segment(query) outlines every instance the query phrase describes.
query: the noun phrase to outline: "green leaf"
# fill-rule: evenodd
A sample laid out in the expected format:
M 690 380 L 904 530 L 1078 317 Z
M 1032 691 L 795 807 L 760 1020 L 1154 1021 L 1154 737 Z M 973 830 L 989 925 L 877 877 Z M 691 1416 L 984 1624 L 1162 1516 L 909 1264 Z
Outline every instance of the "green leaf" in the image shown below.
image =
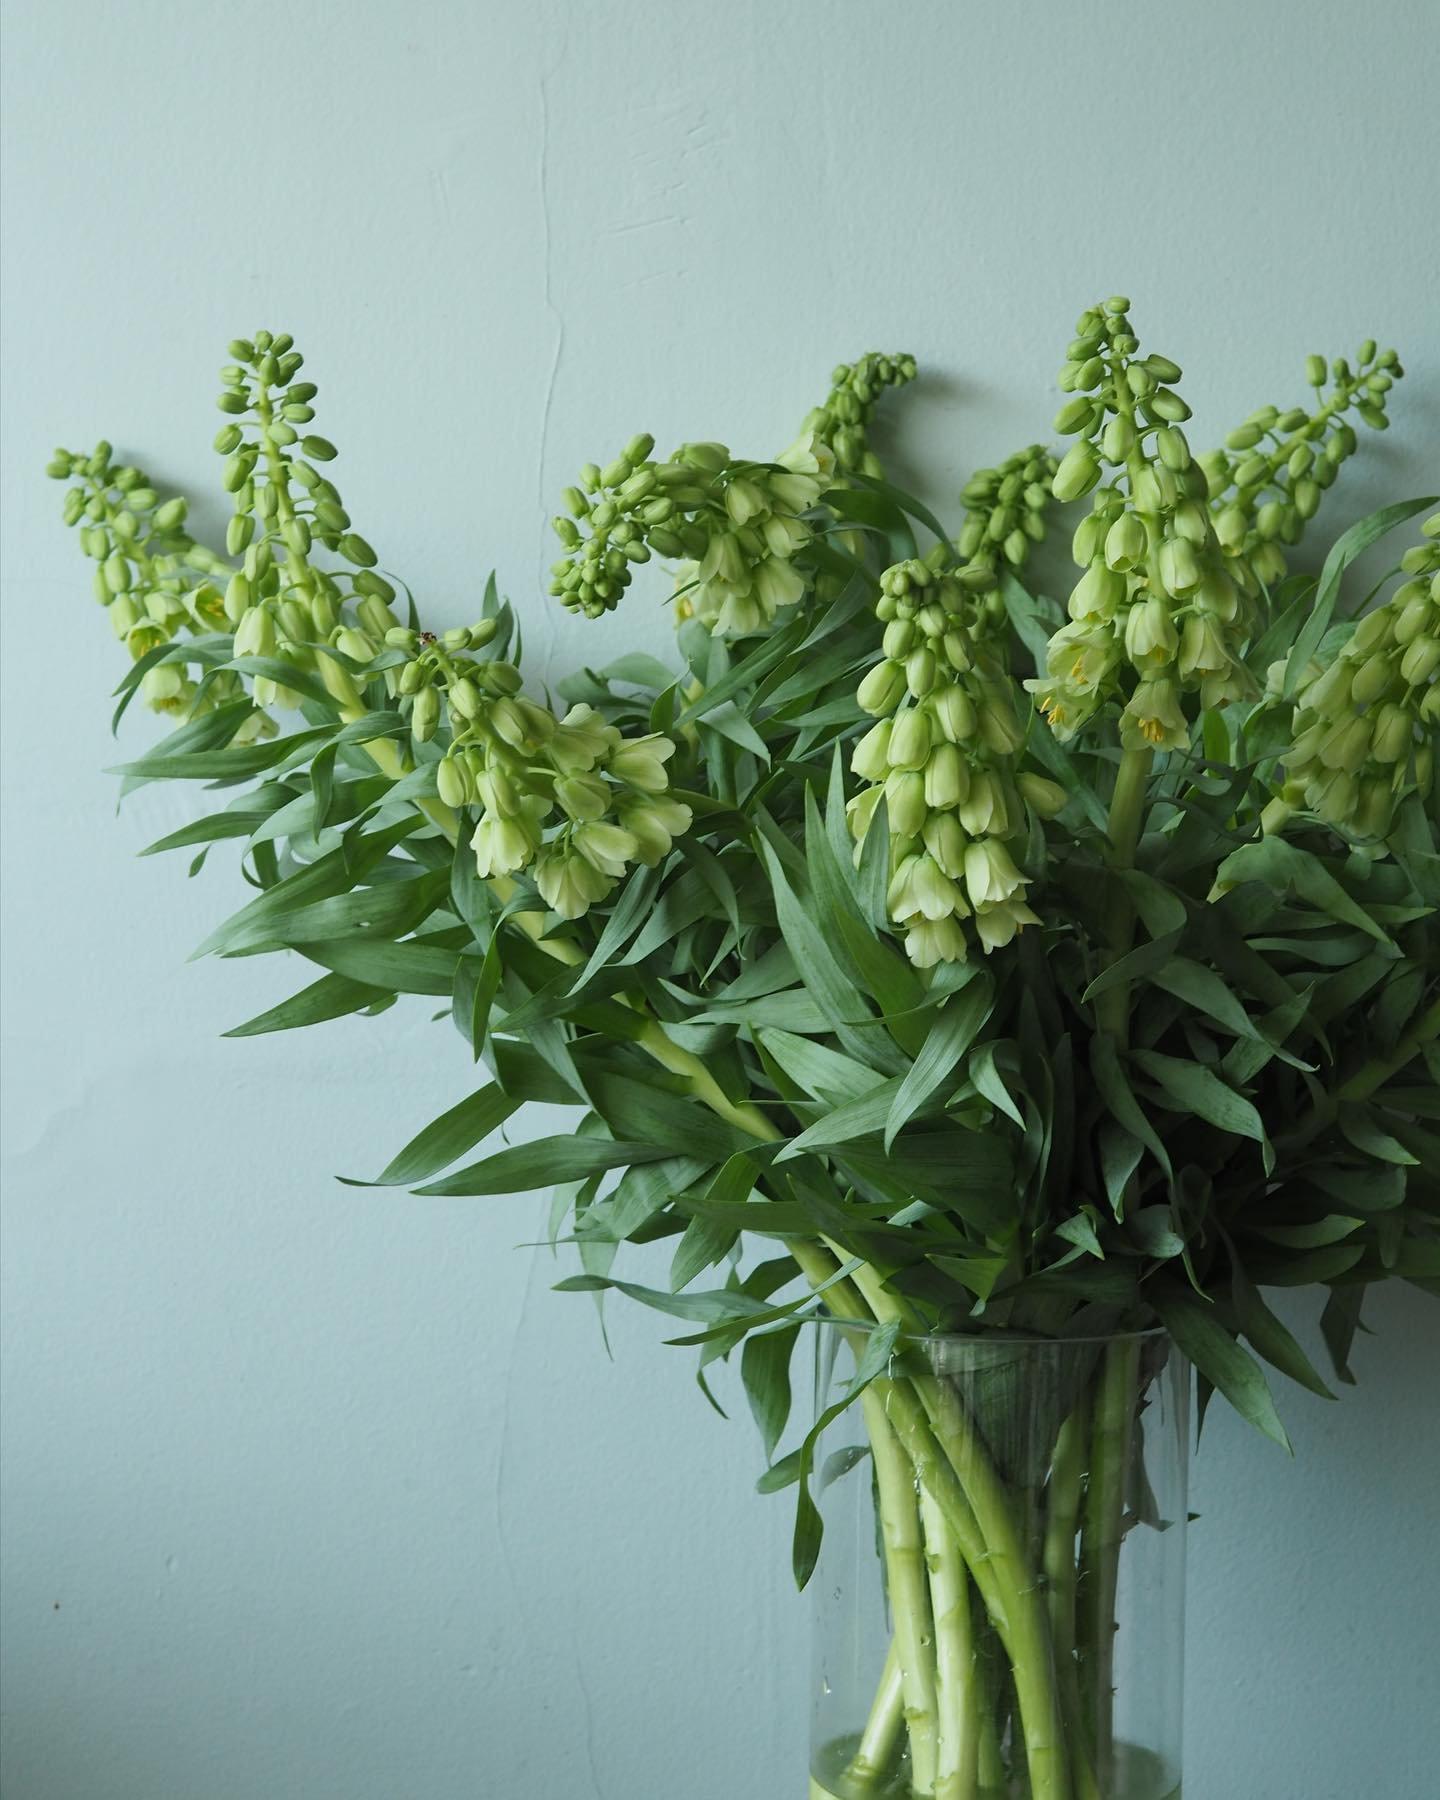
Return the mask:
M 700 1273 L 722 1261 L 731 1251 L 739 1237 L 740 1226 L 723 1218 L 697 1214 L 689 1219 L 675 1249 L 670 1270 L 670 1287 L 673 1292 L 680 1292 Z
M 336 735 L 333 727 L 328 726 L 305 730 L 262 743 L 205 751 L 183 752 L 167 751 L 164 746 L 132 763 L 122 764 L 108 771 L 136 782 L 163 779 L 236 780 L 299 759 Z
M 376 941 L 352 938 L 318 942 L 308 941 L 297 947 L 307 959 L 355 980 L 401 992 L 445 996 L 452 994 L 458 951 L 430 946 L 412 939 L 402 942 Z
M 1187 958 L 1172 956 L 1150 976 L 1153 984 L 1213 1019 L 1240 1038 L 1258 1038 L 1260 1034 L 1254 1022 L 1223 979 L 1212 970 Z
M 1087 987 L 1081 999 L 1086 1005 L 1108 990 L 1145 977 L 1154 977 L 1157 970 L 1170 960 L 1180 937 L 1180 932 L 1171 932 L 1159 938 L 1138 945 L 1106 966 Z
M 972 1053 L 967 1064 L 967 1073 L 976 1090 L 993 1105 L 1023 1129 L 1025 1122 L 997 1066 L 998 1041 L 991 1040 Z
M 522 1104 L 492 1083 L 482 1087 L 431 1122 L 398 1152 L 374 1182 L 341 1177 L 347 1186 L 413 1186 L 446 1167 L 509 1119 Z
M 424 821 L 415 815 L 353 841 L 348 836 L 345 844 L 296 871 L 266 890 L 215 929 L 192 954 L 192 958 L 275 942 L 273 923 L 304 903 L 345 892 L 359 885 L 366 873 L 400 842 L 422 828 Z
M 1295 1381 L 1323 1398 L 1332 1399 L 1336 1397 L 1317 1372 L 1290 1331 L 1265 1303 L 1258 1290 L 1237 1261 L 1232 1268 L 1232 1301 L 1237 1324 L 1257 1353 Z
M 1297 635 L 1286 664 L 1282 695 L 1285 700 L 1293 699 L 1304 672 L 1329 627 L 1345 571 L 1374 542 L 1406 520 L 1437 504 L 1437 497 L 1431 496 L 1386 506 L 1354 523 L 1335 543 L 1325 561 L 1313 601 L 1311 613 Z
M 1361 1313 L 1366 1292 L 1366 1284 L 1357 1283 L 1343 1287 L 1336 1287 L 1331 1290 L 1321 1317 L 1321 1330 L 1337 1379 L 1349 1385 L 1354 1385 L 1355 1377 L 1349 1365 L 1349 1359 L 1356 1331 L 1361 1328 Z
M 1246 845 L 1226 857 L 1215 872 L 1216 887 L 1235 886 L 1247 881 L 1258 881 L 1282 892 L 1291 889 L 1328 917 L 1361 930 L 1392 951 L 1396 950 L 1392 940 L 1346 892 L 1314 855 L 1273 835 Z
M 1136 1049 L 1131 1052 L 1131 1060 L 1155 1081 L 1176 1111 L 1197 1117 L 1224 1130 L 1268 1146 L 1264 1125 L 1254 1105 L 1236 1092 L 1204 1065 L 1152 1051 Z
M 801 1327 L 796 1323 L 771 1332 L 753 1333 L 746 1339 L 741 1358 L 742 1378 L 752 1413 L 760 1430 L 767 1460 L 771 1459 L 788 1422 L 791 1406 L 790 1364 Z
M 1164 1292 L 1157 1290 L 1152 1297 L 1157 1312 L 1179 1349 L 1246 1420 L 1289 1452 L 1291 1447 L 1260 1364 L 1235 1339 L 1216 1316 L 1214 1308 L 1182 1291 Z
M 801 906 L 770 844 L 761 838 L 759 846 L 773 889 L 778 923 L 802 981 L 826 1015 L 837 1025 L 863 1017 L 865 1010 L 861 995 L 843 971 L 807 910 Z
M 857 1099 L 881 1085 L 885 1079 L 878 1072 L 842 1053 L 778 1027 L 762 1026 L 755 1030 L 754 1036 L 784 1073 L 809 1095 L 827 1105 L 843 1104 Z
M 329 973 L 294 996 L 222 1034 L 228 1038 L 241 1038 L 276 1031 L 301 1028 L 358 1012 L 390 997 L 388 990 Z
M 403 935 L 422 925 L 449 891 L 448 872 L 418 874 L 414 879 L 384 882 L 305 904 L 267 920 L 264 935 L 257 940 L 241 936 L 229 946 L 231 950 L 250 947 L 254 942 L 277 942 L 296 947 L 338 939 L 389 939 Z
M 1173 1181 L 1173 1172 L 1168 1154 L 1134 1095 L 1127 1076 L 1120 1062 L 1114 1037 L 1098 1032 L 1091 1045 L 1091 1068 L 1099 1093 L 1114 1120 L 1149 1151 L 1169 1179 Z
M 270 814 L 259 810 L 226 810 L 195 821 L 153 842 L 138 853 L 143 857 L 174 849 L 238 837 L 249 837 L 257 825 L 263 824 Z
M 853 1404 L 871 1383 L 887 1371 L 899 1332 L 897 1321 L 873 1329 L 858 1360 L 855 1376 L 844 1394 L 821 1413 L 800 1447 L 797 1466 L 797 1513 L 792 1550 L 792 1564 L 798 1589 L 803 1589 L 807 1584 L 817 1562 L 823 1524 L 810 1492 L 809 1481 L 817 1441 L 828 1426 Z
M 919 1052 L 894 1097 L 885 1123 L 884 1148 L 888 1153 L 901 1130 L 950 1075 L 989 1016 L 993 1003 L 993 988 L 988 981 L 971 983 L 939 1010 L 938 1019 L 926 1033 Z
M 1361 1106 L 1342 1104 L 1339 1111 L 1339 1123 L 1342 1133 L 1350 1143 L 1370 1157 L 1382 1162 L 1400 1165 L 1418 1165 L 1420 1159 L 1381 1126 L 1371 1111 Z
M 443 1179 L 415 1191 L 424 1196 L 465 1197 L 512 1194 L 583 1178 L 605 1171 L 663 1159 L 669 1152 L 652 1145 L 572 1136 L 555 1136 L 502 1150 Z
M 805 1152 L 831 1148 L 883 1129 L 897 1093 L 902 1085 L 902 1078 L 896 1077 L 884 1081 L 858 1098 L 829 1112 L 784 1145 L 775 1159 L 777 1163 L 789 1160 Z

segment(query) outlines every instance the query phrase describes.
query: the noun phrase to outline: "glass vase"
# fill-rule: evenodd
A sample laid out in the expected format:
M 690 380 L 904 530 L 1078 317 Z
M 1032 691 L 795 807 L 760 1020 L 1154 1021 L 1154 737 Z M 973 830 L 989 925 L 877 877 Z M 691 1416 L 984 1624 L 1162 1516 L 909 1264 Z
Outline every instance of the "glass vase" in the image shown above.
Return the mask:
M 814 1644 L 811 1800 L 1180 1800 L 1184 1598 L 1190 1367 L 1161 1331 L 1088 1339 L 948 1335 L 901 1340 L 887 1370 L 821 1434 L 814 1467 L 824 1536 L 812 1583 Z M 864 1330 L 824 1321 L 815 1327 L 817 1408 L 828 1409 L 850 1386 Z

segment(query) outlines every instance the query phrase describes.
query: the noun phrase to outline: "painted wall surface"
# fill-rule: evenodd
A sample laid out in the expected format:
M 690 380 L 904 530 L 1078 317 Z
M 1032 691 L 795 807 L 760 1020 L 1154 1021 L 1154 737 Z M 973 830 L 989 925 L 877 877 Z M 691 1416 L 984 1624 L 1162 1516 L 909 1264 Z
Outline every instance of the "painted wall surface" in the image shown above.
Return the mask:
M 122 670 L 41 470 L 51 445 L 108 435 L 165 481 L 205 490 L 201 523 L 216 523 L 213 382 L 228 337 L 264 324 L 294 333 L 308 357 L 354 519 L 442 622 L 469 619 L 492 562 L 521 609 L 535 669 L 665 643 L 657 588 L 595 627 L 542 598 L 552 498 L 577 467 L 642 429 L 778 450 L 842 356 L 908 347 L 927 371 L 886 426 L 897 473 L 945 505 L 971 468 L 1046 430 L 1071 319 L 1094 296 L 1126 290 L 1149 343 L 1184 363 L 1201 440 L 1303 387 L 1303 354 L 1393 340 L 1410 367 L 1387 439 L 1369 441 L 1328 512 L 1336 526 L 1387 497 L 1440 486 L 1437 21 L 1431 0 L 1145 8 L 1036 4 L 547 5 L 9 0 L 5 10 L 4 676 L 6 1121 L 4 1800 L 786 1800 L 803 1786 L 807 1611 L 788 1588 L 788 1505 L 750 1492 L 760 1455 L 748 1420 L 711 1414 L 655 1317 L 612 1308 L 607 1361 L 589 1301 L 554 1294 L 542 1200 L 429 1201 L 335 1186 L 335 1171 L 365 1174 L 468 1085 L 458 1042 L 424 1005 L 287 1037 L 222 1042 L 218 1034 L 303 982 L 273 960 L 186 964 L 186 953 L 241 895 L 226 855 L 188 884 L 179 863 L 132 853 L 189 816 L 190 796 L 149 787 L 116 819 L 106 695 Z M 1335 1406 L 1289 1392 L 1294 1463 L 1217 1410 L 1195 1470 L 1187 1792 L 1200 1800 L 1415 1800 L 1434 1789 L 1438 1308 L 1409 1288 L 1376 1298 L 1354 1393 Z

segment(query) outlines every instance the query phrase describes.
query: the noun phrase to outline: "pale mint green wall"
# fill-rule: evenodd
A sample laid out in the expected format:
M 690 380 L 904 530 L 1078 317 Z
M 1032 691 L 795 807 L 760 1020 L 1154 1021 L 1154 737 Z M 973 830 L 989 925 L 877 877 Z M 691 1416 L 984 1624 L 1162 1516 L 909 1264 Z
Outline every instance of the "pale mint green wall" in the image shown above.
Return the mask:
M 1440 482 L 1437 23 L 1433 2 L 1175 5 L 525 5 L 7 0 L 4 603 L 6 894 L 5 1800 L 790 1800 L 802 1791 L 806 1618 L 788 1588 L 786 1504 L 752 1497 L 758 1455 L 747 1421 L 719 1422 L 650 1317 L 613 1312 L 614 1362 L 600 1354 L 590 1303 L 554 1295 L 535 1202 L 421 1202 L 334 1187 L 333 1171 L 365 1173 L 467 1085 L 456 1039 L 422 1007 L 295 1037 L 222 1043 L 217 1034 L 303 979 L 268 962 L 186 965 L 183 957 L 239 892 L 225 855 L 198 881 L 132 852 L 186 817 L 187 798 L 151 787 L 115 822 L 105 697 L 120 668 L 39 469 L 52 443 L 110 434 L 168 481 L 212 480 L 213 378 L 228 336 L 266 324 L 294 332 L 308 354 L 352 513 L 438 617 L 467 619 L 492 560 L 520 605 L 533 655 L 556 668 L 621 644 L 661 647 L 666 626 L 652 590 L 599 630 L 539 598 L 550 498 L 580 464 L 642 428 L 778 449 L 842 355 L 910 347 L 928 372 L 897 415 L 899 465 L 944 503 L 971 467 L 1044 430 L 1071 317 L 1094 296 L 1124 289 L 1151 344 L 1184 362 L 1202 438 L 1301 386 L 1303 353 L 1394 340 L 1410 367 L 1390 432 L 1332 501 L 1331 520 Z M 1197 1466 L 1190 1635 L 1189 1784 L 1197 1800 L 1422 1800 L 1434 1770 L 1438 1309 L 1409 1289 L 1380 1299 L 1342 1406 L 1287 1394 L 1295 1464 L 1217 1414 Z

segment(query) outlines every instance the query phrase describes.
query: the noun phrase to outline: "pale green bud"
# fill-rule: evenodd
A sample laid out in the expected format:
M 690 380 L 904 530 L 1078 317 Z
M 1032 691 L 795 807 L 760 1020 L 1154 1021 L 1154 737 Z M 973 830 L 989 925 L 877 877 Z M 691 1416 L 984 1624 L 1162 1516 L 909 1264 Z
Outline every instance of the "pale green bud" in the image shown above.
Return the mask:
M 274 655 L 276 644 L 274 623 L 267 606 L 255 606 L 245 612 L 237 625 L 234 637 L 234 654 L 237 658 L 246 656 L 269 657 Z
M 480 691 L 468 676 L 462 676 L 450 683 L 447 692 L 448 701 L 452 711 L 465 720 L 472 721 L 480 716 L 482 709 Z
M 1332 726 L 1321 741 L 1319 759 L 1325 767 L 1334 770 L 1356 771 L 1364 764 L 1371 747 L 1372 727 L 1367 719 L 1352 715 L 1342 718 Z
M 1175 426 L 1161 427 L 1156 436 L 1156 449 L 1164 465 L 1173 472 L 1183 471 L 1190 466 L 1191 458 L 1188 443 L 1183 432 Z
M 1391 703 L 1380 708 L 1374 720 L 1370 740 L 1371 754 L 1377 762 L 1396 763 L 1407 753 L 1413 738 L 1413 729 L 1410 715 L 1402 706 Z
M 855 745 L 851 759 L 851 771 L 863 779 L 874 782 L 882 781 L 889 771 L 889 743 L 894 721 L 886 717 L 880 719 Z
M 1128 414 L 1121 413 L 1110 419 L 1102 435 L 1102 450 L 1106 459 L 1113 464 L 1123 463 L 1135 445 L 1137 435 L 1133 421 Z
M 944 685 L 932 698 L 930 704 L 931 713 L 943 737 L 954 745 L 972 741 L 976 731 L 977 721 L 975 708 L 971 700 L 958 685 L 952 683 Z
M 1127 510 L 1121 514 L 1109 528 L 1104 541 L 1104 559 L 1109 568 L 1116 571 L 1127 571 L 1143 558 L 1146 549 L 1147 537 L 1143 523 L 1135 513 Z
M 909 838 L 918 836 L 928 813 L 928 808 L 925 801 L 923 776 L 913 771 L 902 771 L 890 774 L 884 788 L 888 816 L 892 837 Z
M 609 808 L 611 790 L 601 777 L 578 774 L 562 777 L 555 783 L 555 797 L 564 812 L 572 819 L 578 821 L 594 821 L 603 817 Z
M 933 809 L 946 809 L 954 807 L 969 793 L 969 772 L 958 748 L 955 744 L 942 740 L 932 751 L 924 772 L 926 802 Z
M 436 764 L 436 791 L 447 806 L 468 806 L 472 800 L 473 791 L 470 771 L 460 756 L 444 756 Z
M 1053 479 L 1052 490 L 1056 501 L 1063 503 L 1078 499 L 1095 487 L 1101 476 L 1101 467 L 1088 440 L 1083 440 L 1071 447 L 1059 464 Z
M 372 660 L 376 653 L 374 644 L 367 634 L 353 627 L 341 627 L 335 638 L 335 647 L 348 657 L 357 662 L 366 663 Z
M 960 879 L 964 869 L 964 858 L 968 840 L 954 812 L 946 811 L 932 814 L 924 825 L 923 838 L 927 850 L 944 874 L 954 880 Z
M 251 604 L 252 594 L 252 586 L 250 580 L 241 572 L 237 572 L 231 576 L 226 589 L 223 605 L 226 618 L 233 624 L 237 624 Z
M 993 773 L 983 770 L 973 776 L 969 793 L 957 808 L 956 815 L 965 832 L 976 837 L 988 834 L 1003 836 L 1009 831 L 1011 823 L 1005 788 Z
M 1202 569 L 1193 546 L 1185 538 L 1167 538 L 1160 546 L 1157 562 L 1159 577 L 1166 591 L 1175 595 L 1186 595 L 1200 583 Z
M 416 694 L 411 716 L 411 731 L 417 741 L 426 741 L 433 736 L 438 726 L 440 713 L 439 695 L 434 685 L 426 685 Z
M 1062 812 L 1068 802 L 1066 791 L 1058 783 L 1028 771 L 1021 771 L 1015 778 L 1017 788 L 1024 799 L 1042 818 L 1054 818 Z
M 862 680 L 857 691 L 857 702 L 864 711 L 876 715 L 892 712 L 901 699 L 906 687 L 903 668 L 888 659 L 875 665 Z
M 889 744 L 889 763 L 893 769 L 922 769 L 927 762 L 932 744 L 932 734 L 929 716 L 923 708 L 911 707 L 902 712 L 895 718 Z
M 1416 686 L 1426 683 L 1440 666 L 1440 639 L 1430 635 L 1417 637 L 1407 646 L 1401 658 L 1400 669 L 1401 676 L 1409 685 Z
M 911 652 L 905 663 L 906 684 L 911 694 L 917 698 L 924 698 L 934 687 L 937 676 L 936 656 L 927 648 L 921 647 Z
M 1364 660 L 1356 670 L 1351 686 L 1351 691 L 1354 701 L 1361 706 L 1369 706 L 1382 697 L 1393 681 L 1395 670 L 1394 661 L 1385 655 L 1376 655 Z
M 972 907 L 1004 902 L 1024 887 L 1024 878 L 1015 867 L 1004 845 L 993 838 L 987 837 L 968 845 L 965 854 L 965 885 Z

